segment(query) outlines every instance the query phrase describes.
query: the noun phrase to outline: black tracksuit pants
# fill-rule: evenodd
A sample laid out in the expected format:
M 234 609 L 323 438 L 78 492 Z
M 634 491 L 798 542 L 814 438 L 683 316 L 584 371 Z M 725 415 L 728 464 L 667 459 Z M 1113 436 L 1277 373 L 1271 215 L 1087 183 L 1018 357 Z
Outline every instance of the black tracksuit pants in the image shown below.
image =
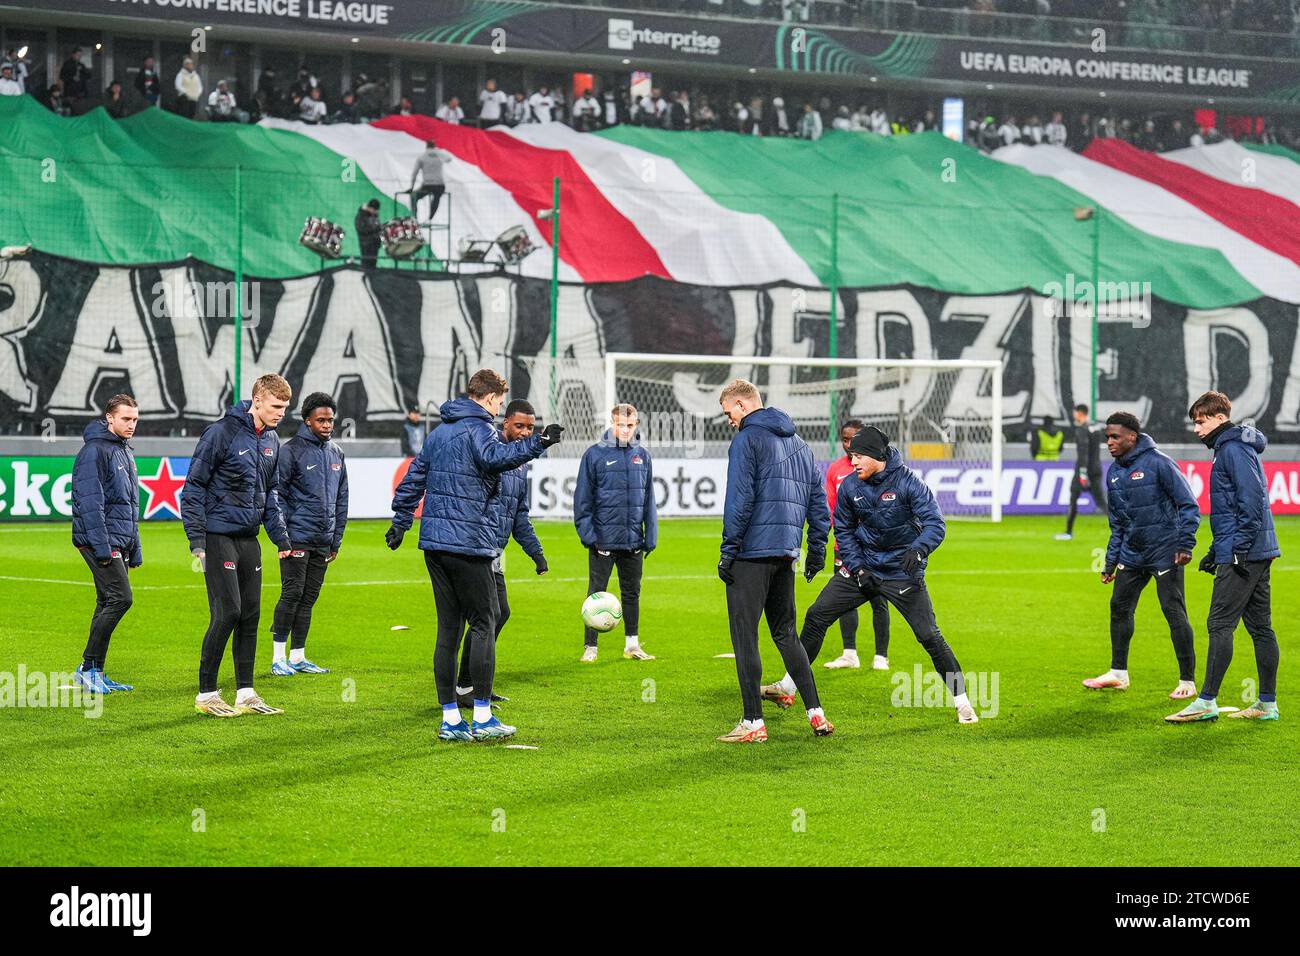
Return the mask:
M 434 660 L 435 683 L 440 705 L 456 703 L 455 690 L 462 633 L 470 645 L 470 676 L 476 699 L 490 699 L 495 667 L 495 638 L 498 613 L 497 592 L 491 558 L 440 551 L 425 551 L 424 555 L 435 597 L 438 624 Z
M 1205 699 L 1217 697 L 1224 676 L 1231 661 L 1233 650 L 1233 635 L 1238 623 L 1242 621 L 1254 644 L 1259 687 L 1258 692 L 1260 701 L 1276 700 L 1276 677 L 1279 660 L 1279 645 L 1271 624 L 1271 560 L 1244 562 L 1245 575 L 1239 574 L 1232 565 L 1219 565 L 1216 571 L 1207 626 L 1209 637 L 1206 674 L 1201 693 Z
M 431 221 L 435 218 L 443 196 L 445 192 L 445 184 L 427 184 L 420 187 L 412 196 L 412 210 L 418 219 L 420 201 L 429 196 L 430 208 L 427 221 Z
M 872 619 L 875 647 L 874 654 L 887 658 L 890 632 L 890 620 L 887 600 L 881 595 L 871 599 Z M 847 612 L 839 619 L 839 623 L 844 649 L 857 651 L 856 637 L 859 624 L 859 614 L 856 608 Z M 842 563 L 837 559 L 835 567 L 837 572 Z
M 1108 513 L 1108 505 L 1103 476 L 1100 468 L 1087 470 L 1088 482 L 1088 487 L 1085 489 L 1079 478 L 1077 470 L 1071 483 L 1069 508 L 1066 532 L 1071 534 L 1077 514 L 1079 497 L 1086 491 L 1092 496 L 1098 508 L 1102 514 Z
M 928 590 L 924 584 L 910 579 L 891 580 L 872 577 L 861 589 L 846 572 L 837 571 L 806 614 L 800 640 L 808 661 L 816 660 L 830 625 L 847 611 L 875 598 L 882 597 L 899 610 L 954 696 L 965 693 L 964 676 L 954 653 L 938 628 Z
M 743 719 L 754 720 L 762 718 L 761 682 L 762 667 L 758 644 L 758 622 L 761 616 L 766 616 L 769 631 L 807 709 L 819 707 L 820 703 L 809 661 L 797 635 L 793 563 L 790 558 L 773 557 L 754 559 L 735 559 L 731 568 L 734 583 L 725 585 L 731 637 L 744 710 Z
M 607 589 L 612 570 L 617 567 L 618 573 L 622 618 L 625 635 L 639 635 L 639 599 L 643 568 L 644 554 L 640 551 L 616 550 L 603 553 L 594 547 L 587 551 L 589 555 L 589 572 L 588 595 Z M 584 628 L 584 646 L 597 646 L 598 632 L 590 628 Z
M 329 548 L 293 549 L 288 557 L 280 559 L 281 593 L 273 614 L 272 635 L 276 643 L 291 640 L 291 649 L 304 649 L 310 625 L 313 607 L 318 598 L 328 568 Z
M 218 690 L 218 674 L 227 644 L 233 634 L 233 651 L 237 689 L 252 688 L 258 625 L 260 616 L 261 548 L 257 537 L 233 537 L 207 533 L 204 569 L 211 620 L 203 639 L 199 677 L 201 694 Z
M 494 639 L 498 638 L 509 618 L 511 612 L 508 602 L 505 577 L 501 571 L 494 571 L 495 588 L 497 597 L 498 613 L 496 620 Z M 462 652 L 459 672 L 457 678 L 457 686 L 463 687 L 472 685 L 471 672 L 472 642 L 466 639 Z
M 1184 589 L 1184 566 L 1175 565 L 1163 571 L 1125 567 L 1116 571 L 1110 607 L 1110 625 L 1112 649 L 1111 669 L 1127 670 L 1129 646 L 1134 632 L 1134 612 L 1143 590 L 1154 577 L 1161 609 L 1169 626 L 1179 670 L 1179 680 L 1193 681 L 1195 672 L 1195 654 L 1193 636 L 1186 609 Z
M 132 605 L 133 599 L 125 557 L 119 550 L 113 549 L 111 563 L 106 567 L 101 567 L 91 551 L 85 547 L 78 550 L 91 570 L 96 590 L 96 605 L 91 621 L 88 640 L 83 655 L 83 667 L 87 669 L 96 668 L 102 670 L 113 631 Z

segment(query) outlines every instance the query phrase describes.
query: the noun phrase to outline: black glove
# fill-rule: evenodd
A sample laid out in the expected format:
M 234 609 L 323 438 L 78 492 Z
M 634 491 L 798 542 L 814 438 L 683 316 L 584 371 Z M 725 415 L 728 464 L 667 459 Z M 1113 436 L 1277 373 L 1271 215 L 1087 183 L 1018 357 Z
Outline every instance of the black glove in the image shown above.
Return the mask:
M 1216 573 L 1217 566 L 1212 551 L 1205 554 L 1199 563 L 1198 568 L 1201 572 L 1212 574 Z
M 804 570 L 804 575 L 807 582 L 811 582 L 815 576 L 825 568 L 825 555 L 812 556 L 811 553 L 805 563 Z
M 733 558 L 722 558 L 718 564 L 718 575 L 721 580 L 727 584 L 734 584 L 734 577 L 732 573 Z
M 397 550 L 401 545 L 405 532 L 404 530 L 400 529 L 394 524 L 385 532 L 385 540 L 388 547 L 392 550 Z
M 537 575 L 544 575 L 549 569 L 547 561 L 544 555 L 539 555 L 534 559 Z
M 102 568 L 107 568 L 111 566 L 113 561 L 113 557 L 108 557 L 110 558 L 104 560 L 96 559 L 98 566 Z
M 902 559 L 902 568 L 909 577 L 915 577 L 917 573 L 923 569 L 926 552 L 920 548 L 910 548 L 904 555 Z
M 555 423 L 551 423 L 544 428 L 539 437 L 539 442 L 543 448 L 547 448 L 559 442 L 565 427 Z
M 1249 579 L 1249 571 L 1246 565 L 1246 559 L 1245 555 L 1238 554 L 1234 554 L 1232 564 L 1233 571 L 1244 579 Z

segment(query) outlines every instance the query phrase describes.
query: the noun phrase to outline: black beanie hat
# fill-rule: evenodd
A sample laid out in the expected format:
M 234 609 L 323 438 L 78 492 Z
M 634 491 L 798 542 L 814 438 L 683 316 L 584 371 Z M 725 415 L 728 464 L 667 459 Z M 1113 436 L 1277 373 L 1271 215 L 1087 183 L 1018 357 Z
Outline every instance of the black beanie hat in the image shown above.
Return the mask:
M 859 431 L 851 440 L 849 446 L 849 452 L 867 456 L 883 462 L 887 459 L 890 438 L 875 426 L 867 426 Z

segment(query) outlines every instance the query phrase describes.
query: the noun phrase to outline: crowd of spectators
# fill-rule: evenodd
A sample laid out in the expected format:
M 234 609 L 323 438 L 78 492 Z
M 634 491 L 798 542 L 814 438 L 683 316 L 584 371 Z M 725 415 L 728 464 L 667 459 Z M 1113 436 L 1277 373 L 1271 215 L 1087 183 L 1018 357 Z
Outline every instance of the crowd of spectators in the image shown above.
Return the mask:
M 121 118 L 142 109 L 164 105 L 179 115 L 195 120 L 203 111 L 211 121 L 249 121 L 251 115 L 239 108 L 228 81 L 220 80 L 214 89 L 205 93 L 203 81 L 192 58 L 186 56 L 165 93 L 163 79 L 152 56 L 146 57 L 139 65 L 130 87 L 115 79 L 109 82 L 101 94 L 95 86 L 92 52 L 81 47 L 73 47 L 61 64 L 57 79 L 46 88 L 29 89 L 29 62 L 12 46 L 0 58 L 0 95 L 31 95 L 54 113 L 64 116 L 76 115 L 88 105 L 101 105 L 113 118 Z
M 506 91 L 489 78 L 470 103 L 452 95 L 431 112 L 443 122 L 481 126 L 563 123 L 583 133 L 626 124 L 680 131 L 727 131 L 748 135 L 819 139 L 828 130 L 867 131 L 886 136 L 919 133 L 939 129 L 937 104 L 890 112 L 881 100 L 853 103 L 822 95 L 787 99 L 780 95 L 753 95 L 726 102 L 699 90 L 649 88 L 634 97 L 628 90 L 566 96 L 565 91 L 540 85 L 537 89 Z M 164 83 L 151 56 L 136 69 L 131 92 L 117 80 L 108 85 L 100 105 L 119 118 L 141 108 L 164 105 L 183 116 L 218 122 L 254 122 L 268 116 L 311 124 L 364 123 L 388 115 L 420 112 L 409 97 L 391 98 L 387 81 L 357 74 L 351 88 L 335 99 L 328 98 L 308 63 L 300 66 L 295 77 L 285 85 L 272 69 L 263 70 L 251 99 L 241 104 L 226 79 L 207 92 L 193 61 L 187 57 L 169 85 Z M 998 115 L 977 108 L 965 123 L 963 142 L 986 152 L 1014 143 L 1058 145 L 1081 151 L 1094 139 L 1118 138 L 1146 150 L 1161 151 L 1229 139 L 1270 142 L 1300 149 L 1300 127 L 1268 123 L 1258 117 L 1220 117 L 1217 113 L 1169 110 L 1158 113 L 1032 110 Z M 40 98 L 53 112 L 70 115 L 76 102 L 88 96 L 94 79 L 81 49 L 71 50 L 57 80 Z M 10 50 L 0 61 L 0 95 L 25 93 L 26 65 Z
M 1104 114 L 1081 111 L 1068 116 L 1056 110 L 1045 123 L 1038 114 L 1008 114 L 999 119 L 992 115 L 967 121 L 963 139 L 966 144 L 986 152 L 1014 144 L 1063 146 L 1082 153 L 1094 139 L 1119 139 L 1145 151 L 1160 152 L 1194 146 L 1211 145 L 1226 139 L 1258 143 L 1277 143 L 1300 150 L 1300 126 L 1270 123 L 1258 116 L 1221 116 L 1217 114 L 1171 111 L 1158 114 L 1109 112 Z

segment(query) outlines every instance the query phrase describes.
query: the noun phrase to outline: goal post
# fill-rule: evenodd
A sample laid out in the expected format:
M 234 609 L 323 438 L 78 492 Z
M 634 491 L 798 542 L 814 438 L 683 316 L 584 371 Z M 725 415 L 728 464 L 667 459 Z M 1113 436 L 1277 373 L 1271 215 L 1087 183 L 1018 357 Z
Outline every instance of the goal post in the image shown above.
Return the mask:
M 821 459 L 842 455 L 838 435 L 841 421 L 853 418 L 882 429 L 936 494 L 945 515 L 1001 519 L 1003 455 L 1002 403 L 1003 367 L 1000 360 L 823 358 L 611 352 L 604 357 L 604 407 L 626 402 L 638 407 L 644 443 L 680 457 L 725 458 L 732 434 L 716 400 L 723 385 L 735 378 L 746 378 L 759 387 L 765 403 L 785 410 Z

